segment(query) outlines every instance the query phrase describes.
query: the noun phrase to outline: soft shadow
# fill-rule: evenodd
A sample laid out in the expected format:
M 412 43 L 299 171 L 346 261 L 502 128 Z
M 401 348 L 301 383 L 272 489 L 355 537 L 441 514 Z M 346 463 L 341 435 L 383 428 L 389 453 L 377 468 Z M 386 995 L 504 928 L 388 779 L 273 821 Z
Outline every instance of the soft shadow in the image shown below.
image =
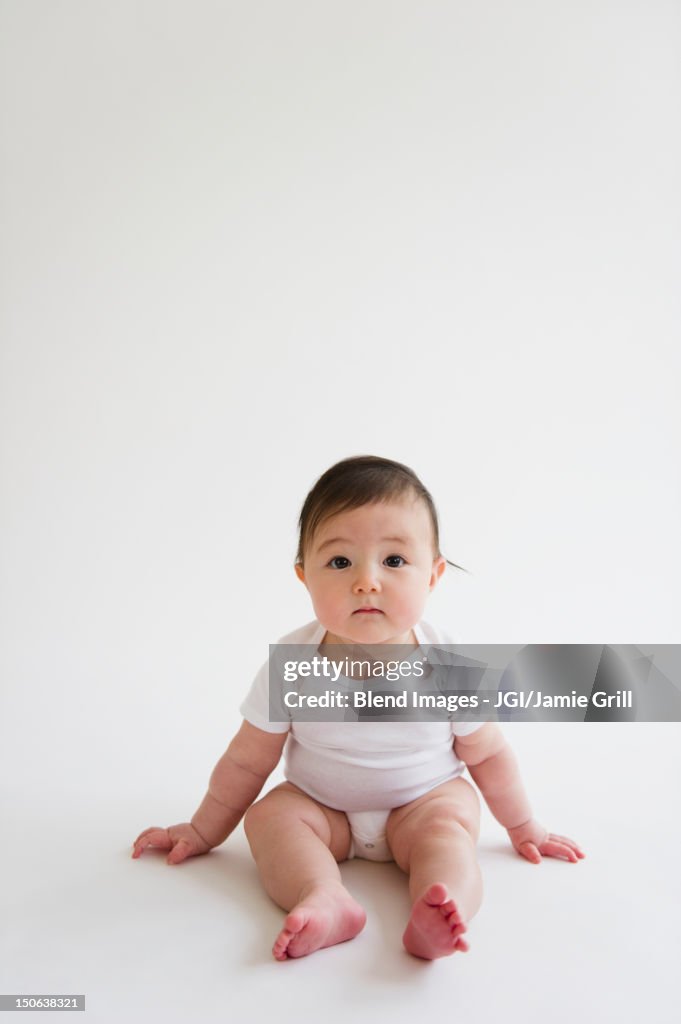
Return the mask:
M 357 974 L 373 984 L 378 980 L 391 984 L 411 986 L 416 975 L 432 966 L 432 962 L 420 960 L 409 955 L 402 945 L 402 936 L 408 920 L 411 908 L 407 877 L 395 863 L 377 863 L 358 859 L 341 866 L 341 873 L 346 886 L 366 909 L 368 918 L 367 929 L 371 931 L 371 941 L 367 942 L 357 963 Z
M 253 936 L 251 941 L 246 929 L 240 930 L 238 951 L 230 942 L 230 926 L 226 923 L 225 932 L 226 955 L 233 961 L 237 960 L 243 967 L 275 963 L 270 948 L 283 922 L 284 913 L 269 897 L 262 887 L 256 866 L 248 849 L 237 841 L 223 848 L 213 849 L 209 853 L 172 866 L 166 864 L 167 851 L 147 849 L 141 859 L 149 862 L 152 869 L 182 873 L 184 884 L 191 889 L 206 891 L 223 901 L 226 914 L 242 915 L 242 919 L 252 924 Z
M 245 842 L 241 842 L 237 841 L 171 868 L 165 863 L 167 852 L 147 849 L 142 857 L 156 870 L 183 872 L 183 884 L 198 890 L 206 890 L 223 901 L 226 914 L 237 916 L 249 926 L 240 928 L 238 949 L 231 942 L 232 927 L 227 922 L 225 928 L 225 950 L 228 958 L 246 968 L 274 964 L 271 947 L 285 916 L 284 911 L 271 900 L 262 887 L 256 866 Z M 373 982 L 377 980 L 399 985 L 411 985 L 418 972 L 431 969 L 433 963 L 410 956 L 402 946 L 402 937 L 411 909 L 407 877 L 395 863 L 378 863 L 357 859 L 340 864 L 342 881 L 367 912 L 367 928 L 352 944 L 362 948 L 356 962 L 357 972 Z M 502 842 L 484 842 L 477 846 L 482 869 L 501 858 L 517 860 L 518 856 L 511 846 Z

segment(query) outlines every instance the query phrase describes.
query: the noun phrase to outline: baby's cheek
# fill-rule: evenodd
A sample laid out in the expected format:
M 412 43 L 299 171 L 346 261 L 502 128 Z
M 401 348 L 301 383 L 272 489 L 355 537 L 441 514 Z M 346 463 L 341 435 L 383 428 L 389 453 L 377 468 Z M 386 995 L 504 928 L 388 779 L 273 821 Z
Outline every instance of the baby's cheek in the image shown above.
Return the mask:
M 337 617 L 337 602 L 327 596 L 317 598 L 313 603 L 314 608 L 316 615 L 320 622 L 330 628 L 334 624 Z
M 427 602 L 427 595 L 415 595 L 410 601 L 405 603 L 404 611 L 405 617 L 411 620 L 411 625 L 414 625 L 421 617 Z

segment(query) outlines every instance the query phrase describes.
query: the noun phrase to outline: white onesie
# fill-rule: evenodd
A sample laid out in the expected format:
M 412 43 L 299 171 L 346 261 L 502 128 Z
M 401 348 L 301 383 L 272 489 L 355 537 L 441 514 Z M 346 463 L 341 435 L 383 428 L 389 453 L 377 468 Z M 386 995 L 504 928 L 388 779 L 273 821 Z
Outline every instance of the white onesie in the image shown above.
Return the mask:
M 353 831 L 355 852 L 372 859 L 391 859 L 384 837 L 384 826 L 391 809 L 408 803 L 439 785 L 461 775 L 466 767 L 453 750 L 453 737 L 470 734 L 484 723 L 448 720 L 436 721 L 334 721 L 269 721 L 269 661 L 262 666 L 240 708 L 243 718 L 266 732 L 289 732 L 285 753 L 284 777 L 320 802 L 346 813 Z M 278 644 L 319 646 L 326 630 L 315 620 L 279 639 Z M 455 641 L 423 621 L 414 630 L 418 644 L 450 644 Z

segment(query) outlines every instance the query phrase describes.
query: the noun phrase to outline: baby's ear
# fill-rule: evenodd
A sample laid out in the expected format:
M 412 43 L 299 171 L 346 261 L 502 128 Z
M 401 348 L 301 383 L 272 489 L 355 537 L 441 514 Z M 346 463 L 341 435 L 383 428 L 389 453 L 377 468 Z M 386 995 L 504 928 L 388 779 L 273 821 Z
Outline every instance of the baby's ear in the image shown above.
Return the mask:
M 437 557 L 433 563 L 430 584 L 430 589 L 433 590 L 446 568 L 446 559 L 442 556 Z
M 303 567 L 300 563 L 296 563 L 294 567 L 297 576 L 300 581 L 305 585 L 305 576 Z

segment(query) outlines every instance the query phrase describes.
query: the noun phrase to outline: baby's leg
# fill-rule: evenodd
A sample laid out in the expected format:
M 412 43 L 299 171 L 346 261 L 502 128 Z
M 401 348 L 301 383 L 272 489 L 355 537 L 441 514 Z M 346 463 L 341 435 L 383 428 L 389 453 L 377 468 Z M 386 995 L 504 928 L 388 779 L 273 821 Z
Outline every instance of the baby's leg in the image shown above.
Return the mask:
M 410 893 L 413 903 L 410 919 L 403 937 L 405 948 L 415 956 L 432 959 L 469 949 L 463 936 L 467 922 L 479 908 L 482 896 L 482 881 L 475 850 L 479 826 L 479 801 L 473 787 L 463 779 L 455 779 L 436 788 L 418 799 L 391 812 L 387 828 L 387 836 L 395 861 L 409 876 Z
M 304 956 L 318 949 L 351 939 L 365 926 L 366 914 L 342 884 L 337 861 L 346 859 L 350 844 L 350 831 L 345 814 L 321 805 L 287 781 L 273 790 L 248 810 L 244 822 L 246 834 L 266 891 L 277 904 L 290 912 L 274 944 L 273 953 L 277 960 Z

